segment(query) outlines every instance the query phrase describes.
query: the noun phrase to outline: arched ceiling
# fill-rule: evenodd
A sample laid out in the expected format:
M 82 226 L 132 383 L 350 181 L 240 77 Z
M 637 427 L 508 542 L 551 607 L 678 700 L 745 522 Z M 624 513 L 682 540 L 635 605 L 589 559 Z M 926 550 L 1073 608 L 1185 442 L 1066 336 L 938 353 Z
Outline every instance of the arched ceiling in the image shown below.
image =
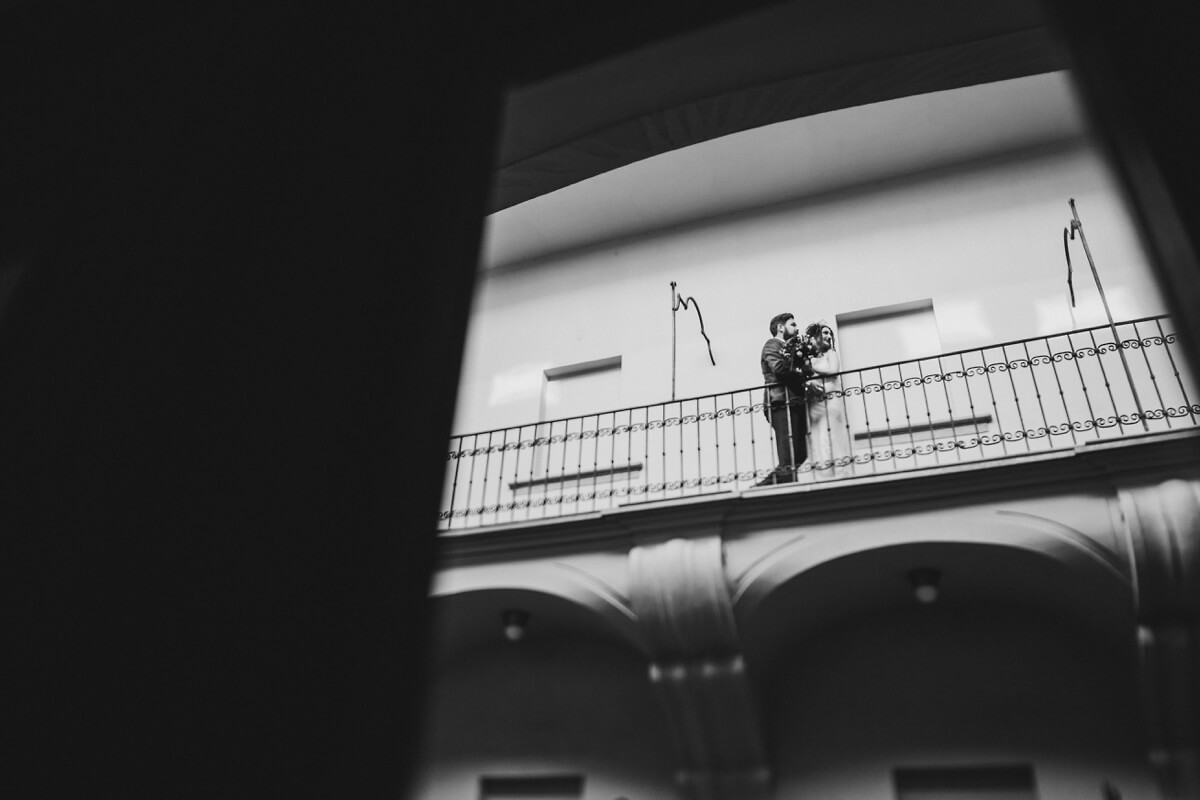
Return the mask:
M 1064 69 L 1067 62 L 1049 33 L 1038 0 L 912 0 L 902 4 L 881 0 L 844 0 L 836 4 L 796 0 L 771 4 L 579 67 L 515 87 L 508 94 L 496 161 L 490 212 L 502 210 L 627 164 L 726 135 L 782 121 L 897 98 Z
M 821 564 L 812 570 L 794 576 L 740 623 L 747 662 L 759 676 L 769 674 L 796 648 L 823 632 L 902 611 L 949 612 L 982 619 L 992 613 L 1016 613 L 1069 626 L 1080 635 L 1116 648 L 1126 644 L 1133 625 L 1133 608 L 1130 593 L 1117 578 L 1102 586 L 1044 553 L 993 544 L 926 541 L 867 550 Z M 933 607 L 923 607 L 915 598 L 906 574 L 915 567 L 934 567 L 941 572 L 940 594 Z
M 470 657 L 472 653 L 489 648 L 518 646 L 504 639 L 502 613 L 509 609 L 517 609 L 529 614 L 522 642 L 560 638 L 587 639 L 640 653 L 643 646 L 631 635 L 633 628 L 617 629 L 593 610 L 579 604 L 576 600 L 537 590 L 505 588 L 490 588 L 437 596 L 432 600 L 431 659 L 436 668 L 443 669 Z

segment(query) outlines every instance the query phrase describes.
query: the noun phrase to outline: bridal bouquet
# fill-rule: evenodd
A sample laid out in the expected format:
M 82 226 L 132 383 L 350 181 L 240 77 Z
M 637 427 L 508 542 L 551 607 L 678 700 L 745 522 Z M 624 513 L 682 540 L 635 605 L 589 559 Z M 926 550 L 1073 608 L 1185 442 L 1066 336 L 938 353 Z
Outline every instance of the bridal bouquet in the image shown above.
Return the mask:
M 810 338 L 801 334 L 794 337 L 786 343 L 787 352 L 792 361 L 793 366 L 801 371 L 805 380 L 812 378 L 815 374 L 811 363 L 812 359 L 820 354 L 816 342 Z

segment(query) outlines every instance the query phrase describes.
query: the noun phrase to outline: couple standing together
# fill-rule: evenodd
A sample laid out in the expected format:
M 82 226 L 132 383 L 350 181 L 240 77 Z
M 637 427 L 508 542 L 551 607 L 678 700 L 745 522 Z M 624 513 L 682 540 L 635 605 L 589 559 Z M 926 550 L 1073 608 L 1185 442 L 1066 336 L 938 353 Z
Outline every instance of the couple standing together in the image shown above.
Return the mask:
M 841 475 L 845 467 L 834 466 L 837 460 L 846 458 L 850 454 L 844 410 L 840 398 L 828 399 L 825 393 L 840 389 L 840 365 L 832 329 L 824 323 L 812 323 L 801 335 L 793 314 L 783 312 L 770 320 L 771 338 L 764 344 L 761 355 L 761 367 L 765 383 L 764 412 L 773 429 L 779 466 L 757 485 L 769 485 L 795 481 L 799 467 L 812 455 L 814 467 L 825 475 Z

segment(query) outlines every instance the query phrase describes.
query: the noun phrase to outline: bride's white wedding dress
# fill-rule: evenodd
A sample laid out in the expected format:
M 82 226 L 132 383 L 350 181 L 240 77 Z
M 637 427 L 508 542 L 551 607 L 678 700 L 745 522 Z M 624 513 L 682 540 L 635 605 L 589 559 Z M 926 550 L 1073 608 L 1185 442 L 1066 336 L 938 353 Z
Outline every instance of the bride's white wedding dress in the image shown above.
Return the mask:
M 811 363 L 816 376 L 808 383 L 817 390 L 810 394 L 808 405 L 808 422 L 810 437 L 809 456 L 815 477 L 819 480 L 834 477 L 844 477 L 853 474 L 852 464 L 849 460 L 852 452 L 846 418 L 844 396 L 825 397 L 826 392 L 841 392 L 840 363 L 836 350 L 830 349 L 820 356 L 812 358 Z M 842 465 L 834 465 L 838 459 L 843 459 Z

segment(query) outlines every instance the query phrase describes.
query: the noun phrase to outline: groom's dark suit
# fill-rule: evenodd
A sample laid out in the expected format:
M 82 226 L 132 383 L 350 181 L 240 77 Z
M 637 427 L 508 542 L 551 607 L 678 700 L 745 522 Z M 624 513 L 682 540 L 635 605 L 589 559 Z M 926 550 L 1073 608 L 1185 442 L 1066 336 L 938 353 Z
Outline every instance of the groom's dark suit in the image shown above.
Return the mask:
M 766 388 L 764 392 L 764 411 L 774 430 L 778 461 L 776 470 L 766 483 L 780 483 L 794 481 L 796 469 L 807 459 L 807 415 L 803 374 L 793 368 L 793 359 L 789 356 L 785 342 L 773 337 L 763 345 L 760 362 Z

